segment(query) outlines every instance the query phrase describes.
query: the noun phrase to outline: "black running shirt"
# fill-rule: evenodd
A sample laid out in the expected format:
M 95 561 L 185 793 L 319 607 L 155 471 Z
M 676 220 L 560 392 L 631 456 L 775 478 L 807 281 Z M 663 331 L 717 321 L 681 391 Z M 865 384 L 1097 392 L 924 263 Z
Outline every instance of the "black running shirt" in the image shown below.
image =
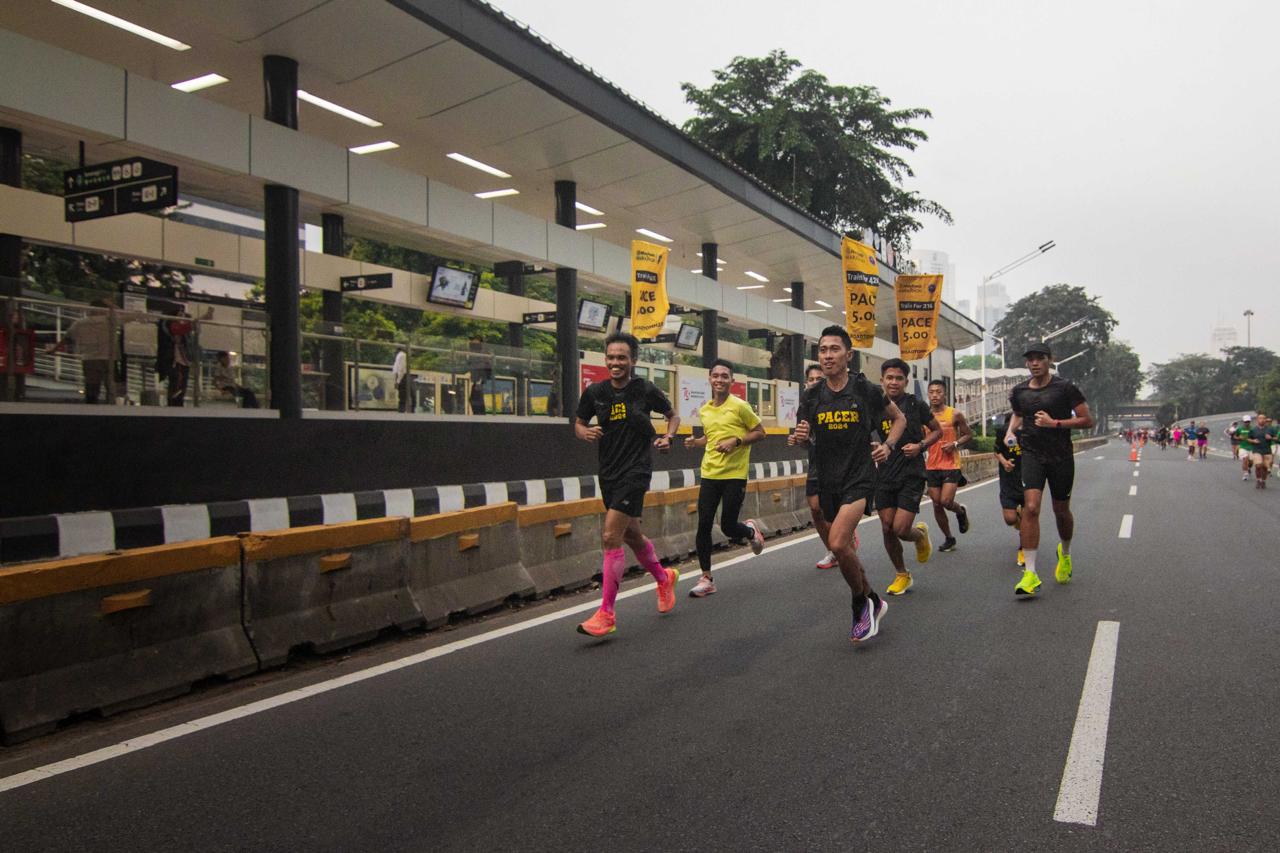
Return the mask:
M 825 380 L 802 395 L 798 419 L 809 423 L 811 435 L 815 443 L 814 458 L 817 464 L 819 489 L 823 492 L 843 492 L 855 487 L 870 488 L 874 480 L 875 467 L 871 457 L 871 436 L 886 405 L 886 399 L 880 387 L 869 382 L 863 374 L 850 375 L 844 387 L 838 391 L 832 391 Z
M 1017 442 L 1011 447 L 1005 443 L 1005 437 L 1008 425 L 1007 419 L 997 434 L 995 447 L 999 457 L 1013 462 L 1014 466 L 1011 471 L 1006 471 L 1003 466 L 999 466 L 998 474 L 1001 481 L 1007 481 L 1011 484 L 1017 484 L 1020 489 L 1022 484 L 1021 469 L 1022 445 Z
M 638 480 L 647 485 L 652 470 L 651 447 L 656 433 L 650 419 L 651 411 L 667 417 L 672 413 L 671 403 L 660 389 L 645 379 L 634 377 L 625 388 L 618 389 L 608 380 L 592 384 L 583 392 L 576 413 L 577 418 L 589 424 L 594 417 L 604 433 L 598 441 L 599 475 L 600 480 Z
M 1032 388 L 1029 379 L 1015 386 L 1010 394 L 1010 401 L 1013 412 L 1022 416 L 1022 433 L 1020 442 L 1024 451 L 1031 453 L 1045 461 L 1056 461 L 1070 459 L 1073 451 L 1070 429 L 1049 427 L 1043 428 L 1035 426 L 1035 413 L 1044 410 L 1055 420 L 1071 419 L 1073 409 L 1086 401 L 1084 394 L 1072 383 L 1054 374 L 1043 388 Z
M 925 434 L 925 426 L 935 418 L 928 403 L 919 400 L 911 394 L 905 394 L 898 400 L 894 401 L 906 419 L 906 427 L 896 447 L 892 450 L 888 459 L 876 469 L 877 482 L 883 486 L 897 485 L 908 479 L 924 478 L 926 453 L 924 449 L 915 457 L 910 459 L 904 456 L 901 449 L 903 445 L 922 442 Z M 892 421 L 882 416 L 879 433 L 883 437 L 887 437 L 892 426 Z

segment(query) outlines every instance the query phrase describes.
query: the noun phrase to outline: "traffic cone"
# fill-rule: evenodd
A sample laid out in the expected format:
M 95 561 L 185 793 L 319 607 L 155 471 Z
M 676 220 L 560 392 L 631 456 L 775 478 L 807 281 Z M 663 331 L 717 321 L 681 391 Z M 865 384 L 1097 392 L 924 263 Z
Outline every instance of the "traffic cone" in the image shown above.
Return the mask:
M 1129 458 L 1129 461 L 1134 462 L 1138 461 L 1137 445 L 1136 443 L 1131 445 L 1131 450 Z

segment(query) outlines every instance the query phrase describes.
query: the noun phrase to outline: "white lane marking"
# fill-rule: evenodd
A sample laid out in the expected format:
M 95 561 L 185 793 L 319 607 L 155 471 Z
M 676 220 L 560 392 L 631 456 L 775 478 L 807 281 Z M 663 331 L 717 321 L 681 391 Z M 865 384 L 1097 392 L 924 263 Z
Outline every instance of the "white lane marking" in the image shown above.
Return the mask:
M 0 778 L 0 793 L 96 764 L 191 734 L 422 663 L 487 642 L 521 632 L 571 615 L 594 610 L 599 606 L 595 600 L 574 605 L 521 622 L 325 681 L 320 682 L 177 725 L 64 760 Z M 813 533 L 765 548 L 763 554 L 817 539 L 817 534 Z M 654 588 L 654 583 L 644 585 L 618 593 L 619 600 L 646 593 Z M 715 565 L 712 570 L 718 571 L 753 558 L 753 554 L 747 553 Z M 999 482 L 997 477 L 958 489 L 957 494 Z M 874 514 L 863 519 L 859 525 L 880 521 Z M 692 581 L 701 574 L 691 570 L 682 580 Z
M 1135 463 L 1135 469 L 1140 468 L 1140 460 L 1136 462 Z
M 1133 523 L 1133 514 L 1125 514 L 1122 519 L 1118 535 L 1118 538 L 1125 539 L 1131 538 Z
M 1097 628 L 1054 813 L 1055 821 L 1093 826 L 1097 823 L 1118 640 L 1119 622 L 1099 621 Z
M 1094 460 L 1101 460 L 1105 459 L 1105 457 L 1101 455 L 1093 457 Z
M 1135 496 L 1137 493 L 1137 488 L 1136 483 L 1135 485 L 1131 485 L 1128 492 L 1129 496 Z
M 1133 473 L 1133 477 L 1137 478 L 1138 477 L 1140 472 L 1136 470 Z

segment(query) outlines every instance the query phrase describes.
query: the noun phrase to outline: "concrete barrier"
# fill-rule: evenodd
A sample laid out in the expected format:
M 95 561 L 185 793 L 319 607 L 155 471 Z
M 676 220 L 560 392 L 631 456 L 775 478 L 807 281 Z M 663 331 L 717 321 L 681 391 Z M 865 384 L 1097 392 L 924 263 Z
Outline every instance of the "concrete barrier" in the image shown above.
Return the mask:
M 538 588 L 522 563 L 517 522 L 517 506 L 512 502 L 416 518 L 409 522 L 409 556 L 410 582 L 414 597 L 430 628 L 446 624 L 451 613 L 473 615 L 498 607 L 511 597 L 532 597 Z
M 763 480 L 753 480 L 748 483 L 748 496 L 744 506 L 744 517 L 758 518 L 764 526 L 766 536 L 788 534 L 804 524 L 797 521 L 797 508 L 802 508 L 807 517 L 807 504 L 797 504 L 794 477 L 782 477 Z M 800 493 L 803 497 L 803 481 Z
M 992 453 L 962 455 L 961 462 L 962 475 L 970 482 L 977 482 L 997 476 L 999 469 L 996 454 Z
M 682 560 L 694 551 L 697 526 L 697 503 L 700 486 L 689 486 L 658 492 L 651 492 L 646 495 L 646 506 L 642 526 L 646 535 L 651 539 L 660 558 L 670 560 Z
M 1085 439 L 1078 439 L 1073 441 L 1073 447 L 1076 452 L 1092 449 L 1105 445 L 1108 441 L 1110 437 L 1104 436 Z
M 425 620 L 410 591 L 407 553 L 408 519 L 384 518 L 322 526 L 313 526 L 242 536 L 244 579 L 244 622 L 246 631 L 265 668 L 285 663 L 291 650 L 306 646 L 321 654 L 371 639 L 383 630 L 392 626 L 405 630 L 423 626 Z
M 601 540 L 604 506 L 599 498 L 585 499 L 518 508 L 516 513 L 519 542 L 518 550 L 523 564 L 533 584 L 535 598 L 559 590 L 569 591 L 586 586 L 601 569 Z
M 241 625 L 240 542 L 234 536 L 151 547 L 117 553 L 19 565 L 0 570 L 0 726 L 7 742 L 50 731 L 58 721 L 77 713 L 94 711 L 109 714 L 187 692 L 195 682 L 215 676 L 236 677 L 258 670 L 258 661 Z

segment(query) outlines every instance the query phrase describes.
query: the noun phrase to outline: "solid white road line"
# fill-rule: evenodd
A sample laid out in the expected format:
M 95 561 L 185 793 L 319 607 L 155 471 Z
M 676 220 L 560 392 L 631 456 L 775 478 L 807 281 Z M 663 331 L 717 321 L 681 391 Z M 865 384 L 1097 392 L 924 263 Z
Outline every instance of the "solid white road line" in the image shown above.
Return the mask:
M 1118 535 L 1118 538 L 1125 539 L 1131 538 L 1133 522 L 1133 514 L 1125 514 L 1122 519 Z
M 594 600 L 564 608 L 511 625 L 325 681 L 320 682 L 208 716 L 183 723 L 107 747 L 0 779 L 0 793 L 106 761 L 162 743 L 409 667 L 484 643 L 524 631 L 568 616 L 595 610 L 599 603 Z M 763 554 L 818 539 L 814 533 L 768 547 Z M 655 584 L 645 584 L 617 594 L 619 600 L 650 592 Z M 714 565 L 714 572 L 754 558 L 748 553 Z M 992 478 L 958 490 L 957 495 L 998 482 L 998 478 Z M 699 571 L 690 571 L 681 581 L 691 582 L 701 575 Z M 862 520 L 859 524 L 880 523 L 874 514 Z
M 1098 624 L 1054 813 L 1055 821 L 1093 826 L 1097 823 L 1118 640 L 1119 622 L 1101 620 Z
M 1137 493 L 1137 488 L 1136 483 L 1135 485 L 1131 485 L 1128 492 L 1129 496 L 1135 496 Z

